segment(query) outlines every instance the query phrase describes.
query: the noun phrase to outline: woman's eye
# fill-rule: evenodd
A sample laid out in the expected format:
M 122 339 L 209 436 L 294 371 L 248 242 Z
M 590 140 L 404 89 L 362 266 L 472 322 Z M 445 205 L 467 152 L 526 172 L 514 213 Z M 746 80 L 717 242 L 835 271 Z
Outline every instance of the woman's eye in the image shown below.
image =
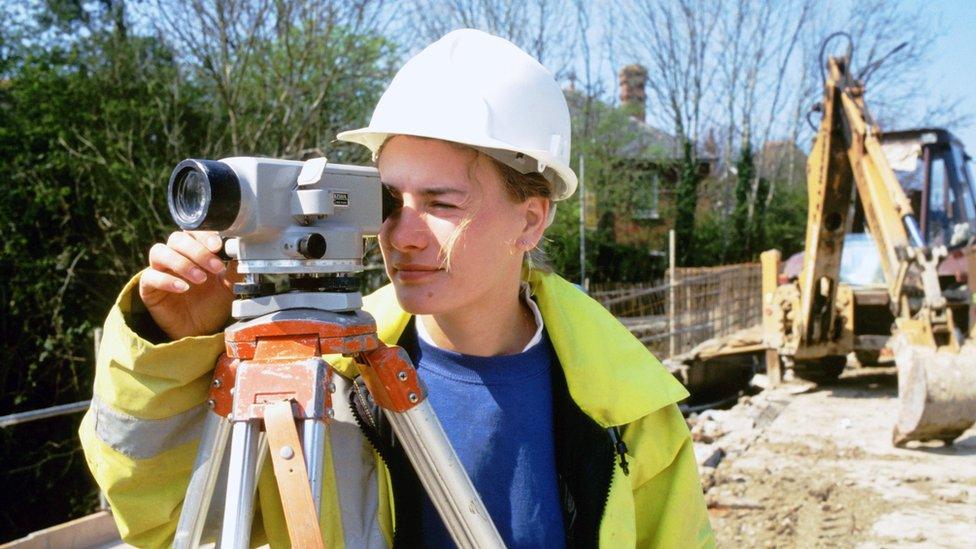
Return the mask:
M 402 207 L 402 197 L 394 190 L 388 186 L 384 185 L 382 188 L 382 218 L 384 221 Z
M 442 202 L 433 202 L 432 204 L 431 202 L 431 207 L 435 208 L 444 209 L 456 209 L 457 207 L 456 205 Z

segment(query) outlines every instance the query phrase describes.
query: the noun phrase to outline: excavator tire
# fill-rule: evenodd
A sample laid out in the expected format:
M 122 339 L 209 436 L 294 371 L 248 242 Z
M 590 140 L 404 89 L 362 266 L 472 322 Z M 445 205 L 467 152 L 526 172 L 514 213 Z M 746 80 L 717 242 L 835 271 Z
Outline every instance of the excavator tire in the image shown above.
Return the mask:
M 895 360 L 898 372 L 899 413 L 893 434 L 893 445 L 900 447 L 911 441 L 941 440 L 949 444 L 976 422 L 976 342 L 967 342 L 957 354 L 946 349 L 938 350 L 931 347 L 910 344 L 904 336 L 894 336 L 891 346 L 895 353 Z
M 805 380 L 813 382 L 819 385 L 832 383 L 838 379 L 844 370 L 847 360 L 846 356 L 829 356 L 814 360 L 796 361 L 793 366 L 793 370 L 795 375 Z
M 880 351 L 870 350 L 872 351 L 855 351 L 855 355 L 859 364 L 862 366 L 877 366 L 880 362 Z

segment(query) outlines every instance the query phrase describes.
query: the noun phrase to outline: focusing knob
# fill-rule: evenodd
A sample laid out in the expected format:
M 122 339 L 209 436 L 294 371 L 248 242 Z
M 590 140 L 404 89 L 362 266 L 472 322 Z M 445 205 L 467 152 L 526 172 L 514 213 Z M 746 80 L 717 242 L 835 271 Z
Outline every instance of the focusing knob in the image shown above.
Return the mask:
M 326 240 L 320 233 L 309 233 L 300 239 L 297 246 L 298 252 L 307 259 L 321 259 L 326 254 Z

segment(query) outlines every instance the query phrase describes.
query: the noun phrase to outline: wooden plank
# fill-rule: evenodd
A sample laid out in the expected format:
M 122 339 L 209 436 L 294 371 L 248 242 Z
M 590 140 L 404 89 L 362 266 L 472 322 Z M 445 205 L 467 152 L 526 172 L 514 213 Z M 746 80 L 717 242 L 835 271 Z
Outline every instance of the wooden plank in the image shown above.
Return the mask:
M 20 539 L 1 545 L 0 549 L 69 549 L 119 547 L 131 547 L 122 543 L 112 515 L 109 511 L 102 511 L 75 520 L 32 533 Z

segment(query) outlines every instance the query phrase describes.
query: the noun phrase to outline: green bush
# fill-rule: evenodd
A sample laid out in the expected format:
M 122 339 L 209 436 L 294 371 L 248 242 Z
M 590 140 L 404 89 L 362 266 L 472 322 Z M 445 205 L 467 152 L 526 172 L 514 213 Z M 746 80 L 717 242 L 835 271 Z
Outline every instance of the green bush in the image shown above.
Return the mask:
M 253 134 L 235 150 L 228 136 L 228 113 L 206 73 L 176 53 L 171 45 L 154 36 L 139 36 L 125 30 L 113 11 L 87 13 L 81 4 L 54 2 L 30 5 L 35 19 L 24 19 L 0 29 L 0 154 L 4 192 L 0 194 L 0 352 L 7 358 L 0 367 L 0 414 L 13 413 L 91 398 L 94 353 L 92 331 L 101 324 L 122 285 L 145 264 L 147 249 L 172 231 L 164 191 L 172 167 L 185 157 L 221 157 L 233 154 L 300 155 L 310 146 L 334 152 L 350 163 L 368 160 L 364 152 L 330 146 L 336 129 L 364 125 L 388 75 L 392 49 L 382 37 L 351 34 L 338 27 L 329 38 L 357 44 L 357 56 L 340 60 L 323 56 L 306 68 L 309 78 L 296 93 L 320 90 L 327 76 L 356 97 L 338 97 L 320 102 L 305 118 L 290 125 L 282 119 L 260 139 Z M 92 510 L 96 492 L 76 441 L 79 415 L 25 424 L 0 433 L 3 493 L 0 497 L 0 540 L 7 540 Z M 252 118 L 280 120 L 263 87 L 254 86 L 240 107 Z M 273 63 L 289 63 L 278 43 L 258 44 L 262 61 L 241 75 L 246 79 L 263 70 L 280 75 Z

